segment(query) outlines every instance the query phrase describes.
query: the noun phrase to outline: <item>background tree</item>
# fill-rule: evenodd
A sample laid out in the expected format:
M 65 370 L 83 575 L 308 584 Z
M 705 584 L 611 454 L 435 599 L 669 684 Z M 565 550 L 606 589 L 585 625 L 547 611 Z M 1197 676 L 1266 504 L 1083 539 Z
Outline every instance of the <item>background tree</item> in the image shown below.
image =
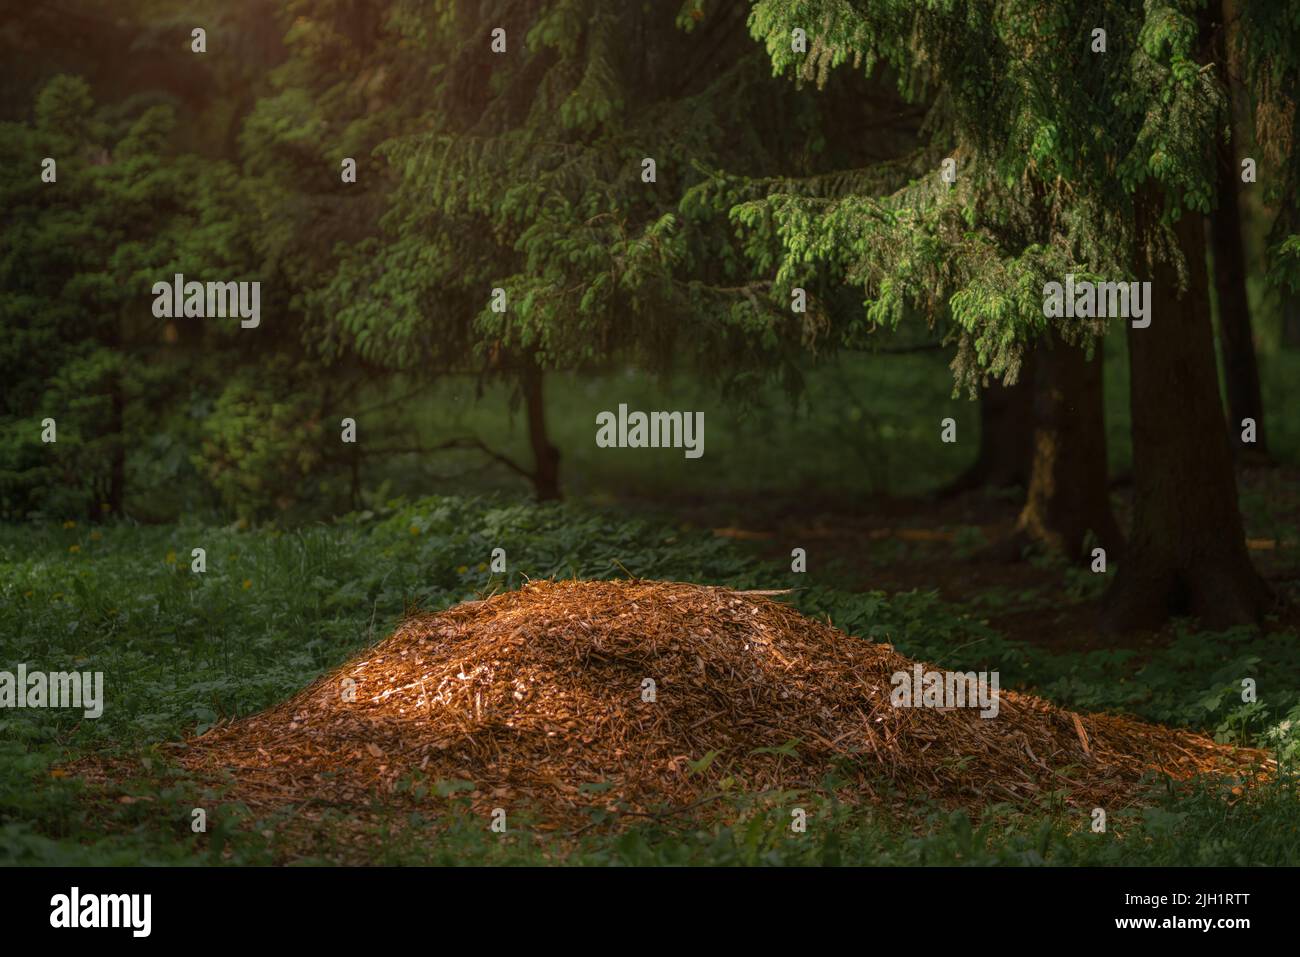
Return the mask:
M 92 516 L 123 511 L 128 490 L 128 462 L 134 456 L 143 481 L 154 486 L 191 473 L 184 455 L 172 456 L 176 436 L 194 432 L 174 403 L 190 401 L 208 369 L 186 362 L 178 322 L 154 317 L 152 285 L 179 272 L 193 274 L 216 269 L 227 279 L 242 278 L 237 226 L 240 194 L 228 167 L 170 151 L 175 125 L 172 108 L 156 104 L 133 114 L 96 110 L 84 80 L 57 76 L 40 91 L 33 124 L 5 124 L 0 185 L 7 221 L 0 243 L 0 314 L 9 333 L 0 349 L 0 373 L 7 383 L 0 416 L 4 421 L 4 508 L 17 516 L 33 510 L 76 511 Z M 198 339 L 214 345 L 210 357 L 231 344 L 227 330 L 199 325 Z M 58 442 L 42 444 L 39 422 L 46 417 L 56 419 Z M 42 180 L 41 156 L 56 160 L 54 183 Z M 175 428 L 169 435 L 155 431 L 161 415 Z
M 525 408 L 534 462 L 528 470 L 540 498 L 559 495 L 558 454 L 546 430 L 543 378 L 546 370 L 600 369 L 616 358 L 659 372 L 686 365 L 707 370 L 736 395 L 755 379 L 774 376 L 795 385 L 803 351 L 823 338 L 829 322 L 814 290 L 806 313 L 792 310 L 791 285 L 749 279 L 727 223 L 697 199 L 723 165 L 757 176 L 813 169 L 836 144 L 823 132 L 822 113 L 797 91 L 771 80 L 764 58 L 744 37 L 745 4 L 733 1 L 709 12 L 688 3 L 678 16 L 652 5 L 617 11 L 591 0 L 538 0 L 528 3 L 437 4 L 435 17 L 419 16 L 403 2 L 378 5 L 365 44 L 340 26 L 341 7 L 303 13 L 295 21 L 299 33 L 347 36 L 346 46 L 380 111 L 362 111 L 341 96 L 326 106 L 327 122 L 344 142 L 369 143 L 388 133 L 368 156 L 386 195 L 386 211 L 369 232 L 362 228 L 336 247 L 338 269 L 307 295 L 310 316 L 327 340 L 384 369 L 425 377 L 464 371 L 512 380 Z M 493 29 L 504 30 L 504 52 L 492 52 Z M 862 117 L 866 105 L 840 101 Z
M 1248 117 L 1247 90 L 1243 87 L 1236 36 L 1238 31 L 1237 17 L 1232 0 L 1213 0 L 1203 16 L 1204 29 L 1209 32 L 1217 69 L 1228 95 L 1225 132 L 1219 139 L 1217 154 L 1217 196 L 1209 224 L 1218 325 L 1228 412 L 1228 431 L 1235 453 L 1251 452 L 1258 459 L 1267 457 L 1263 403 L 1247 285 L 1247 269 L 1240 195 L 1243 154 L 1241 146 L 1247 139 L 1238 128 L 1243 117 Z M 1247 418 L 1255 423 L 1255 438 L 1250 445 L 1243 442 L 1243 424 Z
M 984 385 L 979 394 L 979 446 L 975 461 L 944 490 L 944 494 L 952 495 L 983 487 L 999 488 L 1028 487 L 1034 458 L 1033 431 L 1024 426 L 1034 420 L 1034 399 L 1036 378 L 1033 367 L 1033 353 L 1028 353 L 1020 378 L 1013 385 L 1006 385 L 995 379 Z

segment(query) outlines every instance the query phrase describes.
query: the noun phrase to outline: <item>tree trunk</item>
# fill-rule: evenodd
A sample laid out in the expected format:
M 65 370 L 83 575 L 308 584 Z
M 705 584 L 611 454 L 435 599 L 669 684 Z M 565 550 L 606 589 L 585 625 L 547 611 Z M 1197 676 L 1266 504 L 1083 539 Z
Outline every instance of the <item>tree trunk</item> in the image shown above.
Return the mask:
M 1219 336 L 1223 357 L 1229 419 L 1228 432 L 1233 450 L 1237 455 L 1251 452 L 1267 455 L 1263 426 L 1263 404 L 1246 287 L 1246 270 L 1239 195 L 1239 167 L 1233 127 L 1236 113 L 1230 96 L 1228 140 L 1220 143 L 1217 152 L 1218 201 L 1210 221 L 1215 283 L 1219 313 Z M 1222 1 L 1215 5 L 1219 24 L 1218 56 L 1227 68 L 1227 4 Z M 1255 441 L 1253 445 L 1241 443 L 1242 421 L 1247 417 L 1255 422 Z M 1225 75 L 1225 85 L 1232 92 L 1233 83 Z
M 558 500 L 561 496 L 558 476 L 559 452 L 550 441 L 546 423 L 543 386 L 545 373 L 530 359 L 525 362 L 522 373 L 522 387 L 528 421 L 528 433 L 534 461 L 533 482 L 538 501 Z
M 1089 531 L 1112 557 L 1124 546 L 1109 500 L 1102 378 L 1103 357 L 1099 346 L 1090 360 L 1082 349 L 1055 339 L 1045 339 L 1035 354 L 1032 431 L 1033 460 L 1027 498 L 1017 525 L 1017 537 L 1046 545 L 1050 550 L 1073 560 L 1083 555 Z
M 1033 436 L 1026 424 L 1032 420 L 1034 385 L 1033 353 L 1026 357 L 1019 380 L 1010 387 L 995 381 L 982 391 L 979 398 L 980 430 L 979 448 L 976 461 L 956 479 L 942 491 L 941 495 L 953 495 L 979 488 L 1003 488 L 1028 485 L 1033 454 Z
M 1173 615 L 1194 615 L 1211 629 L 1258 621 L 1269 603 L 1269 591 L 1251 563 L 1245 544 L 1230 449 L 1220 399 L 1209 309 L 1203 216 L 1185 211 L 1174 230 L 1187 266 L 1188 290 L 1179 297 L 1177 271 L 1167 260 L 1139 270 L 1139 278 L 1151 281 L 1150 327 L 1128 330 L 1133 448 L 1133 526 L 1126 555 L 1107 599 L 1106 622 L 1116 628 L 1158 627 Z M 1139 237 L 1151 236 L 1163 205 L 1159 193 L 1136 197 L 1136 223 Z

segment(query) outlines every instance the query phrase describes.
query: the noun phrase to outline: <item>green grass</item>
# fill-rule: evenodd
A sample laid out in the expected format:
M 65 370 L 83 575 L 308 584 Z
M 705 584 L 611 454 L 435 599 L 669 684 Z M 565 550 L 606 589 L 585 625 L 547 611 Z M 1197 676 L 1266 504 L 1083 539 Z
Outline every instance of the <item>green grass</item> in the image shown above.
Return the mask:
M 103 717 L 92 722 L 65 710 L 0 711 L 0 863 L 263 863 L 285 858 L 276 819 L 260 820 L 210 794 L 213 817 L 205 836 L 188 830 L 195 784 L 173 770 L 160 746 L 226 717 L 248 714 L 282 699 L 388 631 L 409 606 L 442 608 L 492 589 L 517 586 L 524 576 L 620 577 L 625 574 L 751 587 L 784 587 L 796 576 L 702 530 L 622 517 L 575 505 L 541 507 L 489 499 L 431 498 L 290 532 L 201 526 L 0 527 L 0 635 L 5 635 L 2 668 L 104 671 L 107 701 Z M 977 823 L 936 810 L 921 833 L 875 810 L 834 807 L 809 796 L 776 795 L 728 797 L 738 824 L 700 829 L 674 821 L 644 826 L 617 837 L 586 835 L 563 853 L 568 863 L 1300 863 L 1295 789 L 1276 783 L 1231 803 L 1214 793 L 1162 798 L 1152 810 L 1113 816 L 1109 833 L 1097 836 L 1046 808 L 989 808 Z M 949 605 L 928 593 L 849 593 L 824 580 L 797 593 L 798 606 L 866 639 L 888 639 L 906 654 L 961 668 L 998 667 L 1005 686 L 1027 687 L 1072 707 L 1121 709 L 1162 722 L 1205 728 L 1225 740 L 1271 744 L 1289 761 L 1295 755 L 1300 656 L 1294 639 L 1240 630 L 1216 635 L 1181 631 L 1169 648 L 1144 653 L 1053 654 L 1006 639 L 972 610 Z M 371 861 L 407 863 L 521 863 L 554 859 L 557 846 L 520 828 L 503 839 L 456 812 L 455 797 L 432 800 L 427 818 L 394 820 L 372 836 Z M 143 759 L 141 777 L 125 788 L 138 801 L 106 804 L 74 779 L 51 776 L 52 766 L 88 753 Z M 436 843 L 404 841 L 401 828 L 425 826 L 436 817 L 444 829 Z M 300 862 L 337 860 L 346 850 L 326 834 Z M 1235 690 L 1242 674 L 1256 676 L 1262 703 L 1243 706 Z M 810 810 L 809 833 L 791 834 L 788 809 L 794 799 Z M 506 548 L 511 574 L 493 577 L 485 566 L 494 547 Z M 188 570 L 193 547 L 207 549 L 207 573 Z

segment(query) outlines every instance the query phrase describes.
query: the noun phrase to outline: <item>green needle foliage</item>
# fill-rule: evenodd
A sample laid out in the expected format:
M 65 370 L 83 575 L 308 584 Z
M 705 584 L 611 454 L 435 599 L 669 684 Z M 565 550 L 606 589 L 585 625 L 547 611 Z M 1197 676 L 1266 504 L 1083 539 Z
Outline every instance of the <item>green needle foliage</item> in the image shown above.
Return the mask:
M 510 373 L 525 365 L 564 370 L 602 365 L 618 356 L 658 371 L 686 361 L 729 375 L 790 371 L 794 359 L 825 330 L 821 311 L 792 312 L 788 283 L 752 278 L 725 217 L 695 199 L 722 167 L 757 176 L 805 170 L 818 163 L 816 100 L 770 78 L 761 52 L 744 36 L 742 3 L 705 15 L 688 4 L 678 16 L 655 6 L 620 11 L 592 0 L 551 0 L 522 4 L 437 4 L 435 17 L 422 4 L 380 3 L 373 19 L 381 41 L 347 53 L 358 57 L 353 73 L 380 106 L 363 114 L 334 88 L 326 101 L 326 128 L 348 143 L 374 143 L 362 174 L 384 183 L 384 205 L 372 231 L 337 244 L 337 270 L 309 293 L 308 302 L 330 338 L 372 363 L 403 370 Z M 301 34 L 333 36 L 342 6 L 302 7 Z M 311 47 L 296 46 L 284 74 L 300 82 Z M 492 52 L 492 30 L 505 29 L 505 52 Z M 505 290 L 505 310 L 492 309 L 492 290 Z M 643 176 L 645 159 L 655 161 L 654 182 Z
M 1048 328 L 1042 307 L 1042 285 L 1070 273 L 1117 280 L 1131 277 L 1137 256 L 1179 256 L 1168 225 L 1186 210 L 1208 212 L 1216 188 L 1212 156 L 1204 147 L 1223 132 L 1225 92 L 1199 58 L 1201 2 L 1054 3 L 981 0 L 849 2 L 845 0 L 758 0 L 748 20 L 751 33 L 764 43 L 776 74 L 824 87 L 835 70 L 888 71 L 904 97 L 927 105 L 925 169 L 902 184 L 861 169 L 832 191 L 790 181 L 736 208 L 733 215 L 744 228 L 776 237 L 783 248 L 776 275 L 791 275 L 815 266 L 862 289 L 867 327 L 891 327 L 913 314 L 942 327 L 959 345 L 953 366 L 958 387 L 974 388 L 988 374 L 1014 382 L 1026 347 Z M 1163 205 L 1162 227 L 1139 236 L 1134 228 L 1134 202 L 1145 191 L 1155 191 Z M 1084 341 L 1104 331 L 1102 323 L 1072 320 L 1056 329 L 1066 341 Z M 808 31 L 808 52 L 796 52 L 790 39 L 796 27 Z M 954 160 L 956 177 L 951 184 L 939 176 L 942 157 Z M 1093 28 L 1105 29 L 1106 52 L 1094 52 Z

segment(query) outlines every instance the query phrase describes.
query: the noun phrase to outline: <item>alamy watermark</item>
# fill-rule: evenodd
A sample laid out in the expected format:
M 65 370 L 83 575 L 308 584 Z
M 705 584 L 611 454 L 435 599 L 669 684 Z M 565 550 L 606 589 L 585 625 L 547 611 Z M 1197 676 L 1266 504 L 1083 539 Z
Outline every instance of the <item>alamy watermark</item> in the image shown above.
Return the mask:
M 640 411 L 628 412 L 627 404 L 619 404 L 617 414 L 611 411 L 601 411 L 596 416 L 596 445 L 601 448 L 682 448 L 687 459 L 695 459 L 702 456 L 704 449 L 704 413 L 656 411 L 648 413 Z
M 999 711 L 999 672 L 955 672 L 926 671 L 919 662 L 909 671 L 897 671 L 891 677 L 891 704 L 895 707 L 980 708 L 980 717 L 995 718 Z
M 1043 288 L 1043 315 L 1048 318 L 1132 318 L 1132 328 L 1145 328 L 1150 325 L 1151 285 L 1150 281 L 1136 282 L 1107 282 L 1095 283 L 1085 280 L 1076 283 L 1074 273 L 1068 273 L 1064 284 L 1055 281 L 1047 282 Z
M 90 928 L 130 928 L 133 936 L 139 938 L 148 937 L 151 932 L 151 894 L 82 894 L 78 886 L 73 886 L 68 894 L 56 894 L 51 899 L 50 927 L 63 929 Z
M 0 671 L 0 708 L 82 708 L 86 719 L 97 719 L 103 714 L 103 672 L 56 672 L 28 671 L 25 664 L 20 664 L 16 672 Z
M 176 273 L 171 283 L 160 281 L 153 284 L 152 291 L 154 296 L 153 315 L 159 318 L 216 318 L 239 317 L 241 328 L 250 329 L 260 326 L 260 281 L 244 282 L 213 282 L 185 281 L 183 274 Z

